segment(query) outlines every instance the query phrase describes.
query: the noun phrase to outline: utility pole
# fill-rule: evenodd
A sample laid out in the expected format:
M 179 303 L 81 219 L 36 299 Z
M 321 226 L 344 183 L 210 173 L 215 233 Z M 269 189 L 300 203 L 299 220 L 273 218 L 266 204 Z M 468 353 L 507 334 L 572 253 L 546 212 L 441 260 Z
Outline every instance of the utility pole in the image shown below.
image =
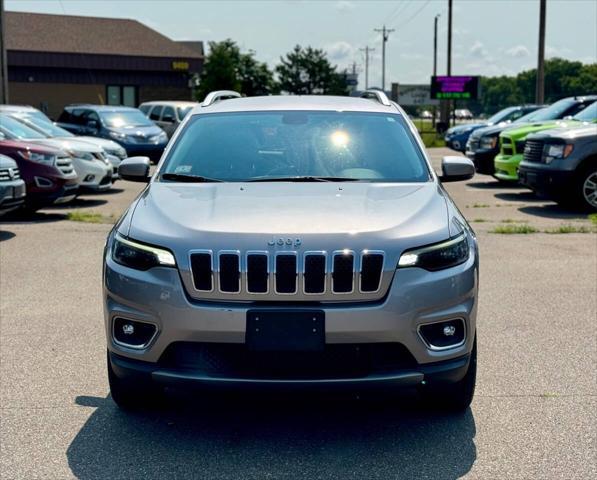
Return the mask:
M 447 50 L 447 76 L 451 76 L 451 61 L 452 39 L 452 0 L 448 0 L 448 27 Z M 441 121 L 444 126 L 449 125 L 451 116 L 451 100 L 442 100 L 441 107 Z
M 382 29 L 374 29 L 374 31 L 382 33 L 382 83 L 381 88 L 385 93 L 385 51 L 386 43 L 389 37 L 389 34 L 395 31 L 394 29 L 386 29 L 384 24 Z
M 538 55 L 538 59 L 536 79 L 536 103 L 540 105 L 544 103 L 544 90 L 545 82 L 544 61 L 545 41 L 546 19 L 546 0 L 540 0 L 540 13 L 539 34 Z
M 5 39 L 5 23 L 4 0 L 0 0 L 0 104 L 7 104 L 9 100 L 8 91 L 8 78 L 7 59 Z
M 364 48 L 360 48 L 360 51 L 364 51 L 365 53 L 365 90 L 367 90 L 369 86 L 369 75 L 368 77 L 369 69 L 369 53 L 374 51 L 375 49 L 367 46 Z
M 434 32 L 433 55 L 433 76 L 437 76 L 437 40 L 438 20 L 441 14 L 437 14 L 434 19 Z M 435 129 L 436 123 L 436 107 L 434 104 L 433 109 L 432 127 Z

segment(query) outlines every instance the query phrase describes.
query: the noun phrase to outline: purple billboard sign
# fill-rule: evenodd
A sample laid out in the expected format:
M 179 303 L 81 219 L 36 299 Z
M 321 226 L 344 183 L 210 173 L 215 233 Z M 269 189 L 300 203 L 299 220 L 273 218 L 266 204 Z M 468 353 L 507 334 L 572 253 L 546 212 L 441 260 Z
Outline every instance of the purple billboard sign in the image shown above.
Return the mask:
M 448 99 L 462 99 L 477 100 L 479 91 L 479 76 L 433 76 L 431 80 L 431 98 L 439 100 Z

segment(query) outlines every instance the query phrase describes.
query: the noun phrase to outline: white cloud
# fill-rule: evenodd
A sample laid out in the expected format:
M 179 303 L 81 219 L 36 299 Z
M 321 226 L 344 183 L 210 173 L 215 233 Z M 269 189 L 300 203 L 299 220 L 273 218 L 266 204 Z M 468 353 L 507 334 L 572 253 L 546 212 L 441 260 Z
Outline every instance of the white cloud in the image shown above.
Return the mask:
M 477 40 L 473 44 L 470 48 L 469 50 L 469 54 L 473 57 L 480 58 L 484 58 L 488 56 L 488 53 L 483 44 L 483 43 Z
M 331 44 L 325 45 L 325 50 L 327 53 L 328 57 L 332 62 L 339 63 L 351 62 L 354 58 L 356 49 L 349 43 L 345 41 L 338 41 Z
M 508 56 L 515 58 L 521 58 L 530 56 L 530 52 L 528 48 L 526 46 L 522 45 L 516 45 L 506 50 L 504 53 Z
M 336 10 L 343 13 L 348 12 L 353 10 L 357 7 L 356 6 L 352 1 L 344 0 L 339 0 L 335 3 L 334 7 Z
M 547 45 L 545 48 L 545 53 L 546 57 L 561 57 L 566 58 L 570 56 L 572 52 L 573 53 L 571 49 L 564 47 L 553 46 Z

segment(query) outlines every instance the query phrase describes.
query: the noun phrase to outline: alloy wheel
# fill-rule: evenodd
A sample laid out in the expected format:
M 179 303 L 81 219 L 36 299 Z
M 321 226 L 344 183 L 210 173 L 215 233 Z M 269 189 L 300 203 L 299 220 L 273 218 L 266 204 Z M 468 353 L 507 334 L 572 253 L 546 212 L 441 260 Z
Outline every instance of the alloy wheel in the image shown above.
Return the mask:
M 588 204 L 597 209 L 597 170 L 588 175 L 583 184 L 583 190 L 582 190 L 584 198 Z

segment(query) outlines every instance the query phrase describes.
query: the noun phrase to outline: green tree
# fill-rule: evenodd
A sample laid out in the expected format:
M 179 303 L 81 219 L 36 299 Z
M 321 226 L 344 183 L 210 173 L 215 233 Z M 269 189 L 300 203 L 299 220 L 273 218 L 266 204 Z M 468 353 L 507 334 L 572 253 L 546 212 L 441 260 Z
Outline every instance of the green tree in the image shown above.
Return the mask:
M 280 59 L 280 63 L 275 69 L 278 76 L 278 86 L 280 90 L 292 94 L 322 94 L 347 95 L 347 86 L 345 76 L 337 71 L 336 67 L 330 64 L 324 51 L 310 47 L 303 48 L 297 45 L 293 50 Z
M 206 58 L 202 71 L 199 77 L 199 85 L 196 91 L 196 99 L 201 100 L 210 92 L 216 90 L 233 90 L 248 96 L 272 94 L 274 87 L 273 73 L 268 69 L 266 64 L 259 62 L 254 58 L 256 52 L 243 53 L 234 41 L 227 39 L 222 42 L 209 42 L 209 53 Z

